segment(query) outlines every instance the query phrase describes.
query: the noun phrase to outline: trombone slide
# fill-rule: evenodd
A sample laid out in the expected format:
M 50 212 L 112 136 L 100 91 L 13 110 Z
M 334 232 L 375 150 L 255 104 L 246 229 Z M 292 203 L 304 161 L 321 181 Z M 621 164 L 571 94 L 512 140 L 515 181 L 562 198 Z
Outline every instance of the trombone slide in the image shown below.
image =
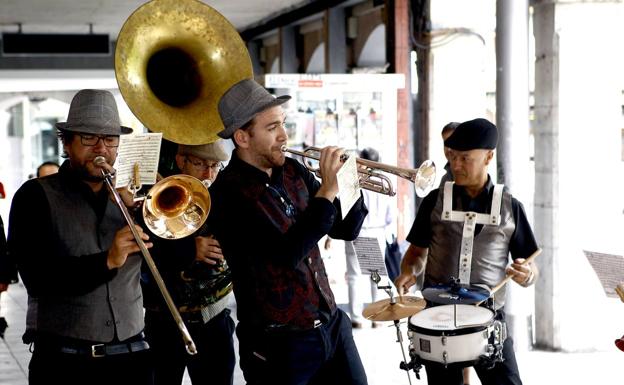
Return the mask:
M 106 185 L 113 197 L 117 205 L 120 209 L 135 239 L 159 289 L 182 335 L 187 352 L 191 355 L 197 354 L 197 350 L 195 344 L 182 319 L 179 312 L 172 299 L 170 294 L 167 289 L 152 257 L 140 236 L 134 225 L 135 224 L 126 207 L 121 197 L 114 187 L 111 174 L 102 169 L 102 173 Z M 94 163 L 99 166 L 106 162 L 103 157 L 99 156 L 94 159 Z

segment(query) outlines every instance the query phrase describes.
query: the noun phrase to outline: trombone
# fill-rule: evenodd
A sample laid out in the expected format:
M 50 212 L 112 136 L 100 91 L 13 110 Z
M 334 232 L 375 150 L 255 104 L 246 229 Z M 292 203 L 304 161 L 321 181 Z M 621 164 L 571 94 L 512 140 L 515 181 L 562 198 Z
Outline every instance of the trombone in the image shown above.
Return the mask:
M 413 182 L 416 194 L 420 197 L 426 196 L 433 186 L 435 181 L 436 174 L 436 170 L 434 162 L 430 160 L 424 161 L 418 169 L 412 169 L 402 168 L 373 161 L 360 158 L 356 158 L 356 162 L 358 166 L 359 183 L 361 188 L 385 195 L 392 196 L 397 194 L 388 176 L 382 174 L 382 172 L 391 174 Z M 320 153 L 321 149 L 317 147 L 309 147 L 302 151 L 292 149 L 282 146 L 282 152 L 286 152 L 309 159 L 320 160 Z M 307 162 L 304 162 L 305 166 L 318 177 L 322 178 L 319 168 L 315 168 Z M 344 154 L 340 160 L 345 161 L 349 156 Z
M 134 226 L 134 222 L 119 193 L 115 188 L 112 178 L 114 174 L 109 171 L 105 158 L 100 155 L 94 159 L 93 163 L 100 168 L 104 181 L 116 204 L 119 208 L 131 231 L 135 240 L 138 245 L 146 263 L 151 272 L 156 283 L 167 305 L 182 336 L 187 352 L 191 355 L 197 354 L 197 348 L 177 309 L 169 292 L 166 287 L 164 282 L 149 251 Z M 183 188 L 177 185 L 175 186 L 168 186 L 168 190 L 172 191 Z

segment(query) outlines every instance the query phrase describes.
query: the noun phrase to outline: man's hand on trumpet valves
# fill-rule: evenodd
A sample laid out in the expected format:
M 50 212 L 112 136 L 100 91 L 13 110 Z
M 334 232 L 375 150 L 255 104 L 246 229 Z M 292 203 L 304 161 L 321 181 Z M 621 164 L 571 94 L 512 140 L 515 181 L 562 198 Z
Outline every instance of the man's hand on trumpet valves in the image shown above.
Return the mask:
M 318 197 L 323 197 L 331 201 L 333 201 L 338 193 L 338 188 L 337 173 L 343 165 L 342 157 L 346 151 L 342 148 L 333 146 L 328 146 L 320 150 L 319 168 L 322 179 L 321 186 L 316 195 Z
M 140 248 L 135 239 L 129 226 L 126 226 L 116 232 L 113 242 L 108 252 L 107 259 L 107 265 L 109 269 L 117 268 L 123 266 L 125 263 L 129 254 L 140 252 Z M 140 226 L 134 225 L 139 235 L 143 241 L 149 240 L 149 237 Z M 145 245 L 147 248 L 151 248 L 153 244 L 150 242 L 146 242 Z

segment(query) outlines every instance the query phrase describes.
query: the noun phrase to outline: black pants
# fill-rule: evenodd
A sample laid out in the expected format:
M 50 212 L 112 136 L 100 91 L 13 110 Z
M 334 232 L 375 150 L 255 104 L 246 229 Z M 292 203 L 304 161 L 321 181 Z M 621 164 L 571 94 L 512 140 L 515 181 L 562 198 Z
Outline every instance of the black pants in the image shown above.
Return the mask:
M 29 366 L 29 385 L 38 385 L 60 384 L 69 385 L 109 385 L 113 384 L 124 385 L 153 385 L 153 375 L 151 359 L 149 350 L 94 358 L 84 354 L 76 354 L 64 353 L 56 349 L 50 349 L 36 343 Z
M 150 344 L 155 370 L 155 385 L 174 385 L 182 383 L 185 368 L 188 368 L 189 375 L 193 384 L 209 385 L 231 385 L 233 381 L 233 375 L 235 363 L 235 353 L 233 344 L 234 322 L 231 317 L 229 308 L 225 310 L 205 324 L 198 313 L 197 319 L 186 319 L 185 324 L 198 350 L 198 354 L 192 356 L 188 354 L 178 328 L 170 314 L 165 312 L 146 311 L 145 328 L 146 339 Z
M 308 331 L 274 331 L 270 332 L 248 329 L 240 322 L 237 331 L 240 346 L 241 367 L 248 385 L 367 385 L 367 378 L 353 338 L 350 320 L 343 311 L 338 310 L 328 323 Z

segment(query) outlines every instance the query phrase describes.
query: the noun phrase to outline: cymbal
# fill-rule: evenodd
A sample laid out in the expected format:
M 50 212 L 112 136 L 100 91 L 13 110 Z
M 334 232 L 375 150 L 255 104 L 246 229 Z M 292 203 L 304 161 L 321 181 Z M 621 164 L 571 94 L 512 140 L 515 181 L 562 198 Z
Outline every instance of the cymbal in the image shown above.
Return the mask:
M 475 304 L 486 300 L 490 295 L 490 291 L 484 288 L 479 286 L 455 283 L 448 285 L 438 285 L 424 289 L 422 292 L 424 298 L 429 301 L 439 304 Z
M 376 321 L 388 321 L 397 320 L 408 317 L 415 314 L 424 309 L 426 305 L 426 301 L 420 297 L 410 296 L 405 296 L 401 297 L 395 298 L 395 303 L 390 303 L 390 299 L 385 299 L 372 303 L 365 308 L 362 314 L 367 320 Z

